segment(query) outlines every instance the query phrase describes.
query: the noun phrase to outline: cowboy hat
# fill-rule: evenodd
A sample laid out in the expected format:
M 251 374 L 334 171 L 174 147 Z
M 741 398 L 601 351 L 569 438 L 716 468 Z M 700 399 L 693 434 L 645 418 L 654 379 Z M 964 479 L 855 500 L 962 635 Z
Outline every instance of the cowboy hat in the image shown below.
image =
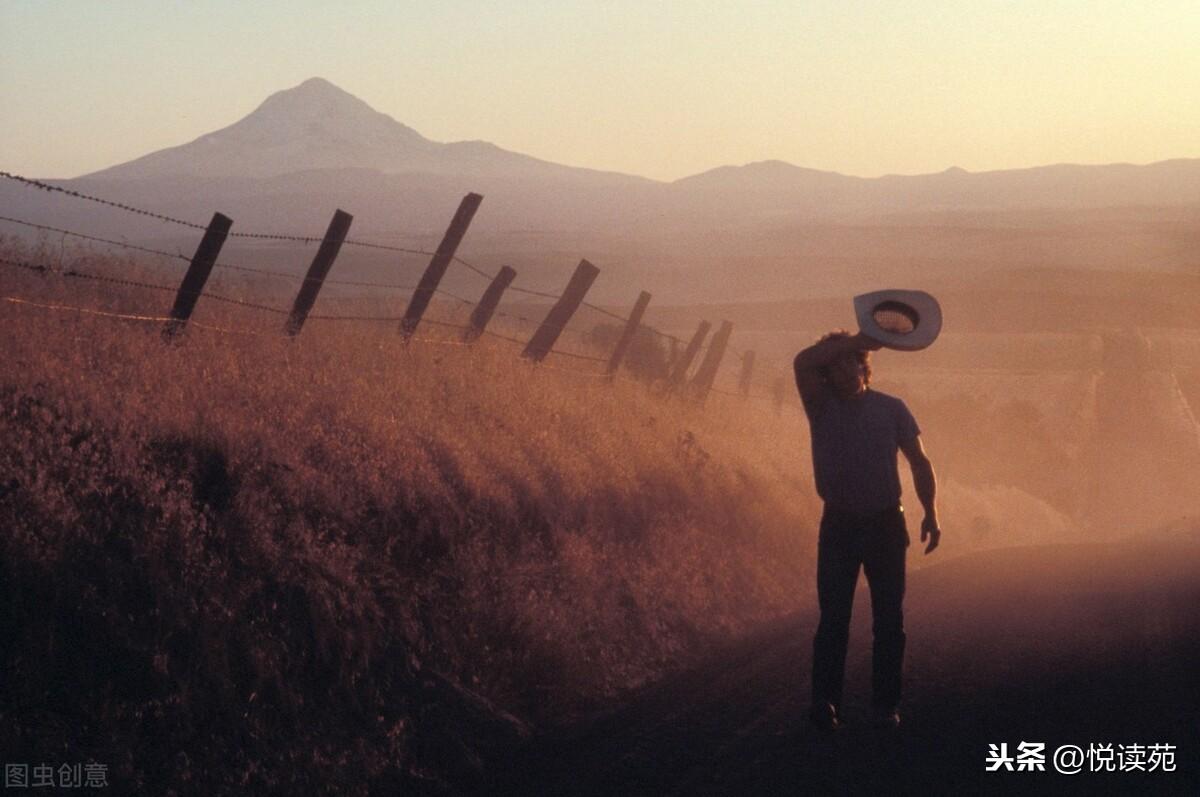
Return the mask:
M 853 301 L 858 324 L 861 332 L 889 348 L 906 351 L 920 350 L 932 344 L 940 333 L 942 322 L 940 306 L 934 297 L 922 291 L 892 289 L 872 292 L 856 296 Z

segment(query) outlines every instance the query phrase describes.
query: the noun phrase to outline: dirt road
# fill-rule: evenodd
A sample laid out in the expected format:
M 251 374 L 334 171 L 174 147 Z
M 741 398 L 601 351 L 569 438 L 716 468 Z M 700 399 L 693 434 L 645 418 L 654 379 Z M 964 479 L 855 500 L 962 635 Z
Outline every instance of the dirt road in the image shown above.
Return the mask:
M 998 550 L 954 559 L 910 574 L 906 618 L 909 640 L 902 728 L 884 733 L 868 726 L 870 624 L 867 592 L 859 585 L 848 666 L 846 728 L 830 736 L 812 731 L 804 724 L 814 616 L 793 617 L 714 654 L 705 665 L 648 687 L 608 714 L 543 734 L 489 785 L 491 791 L 536 794 L 641 794 L 1034 793 L 1143 794 L 1200 793 L 1200 539 L 1194 536 L 1106 545 L 1029 547 Z M 1071 776 L 1054 771 L 1053 754 L 1062 745 L 1107 745 L 1174 745 L 1174 772 L 1129 770 L 1091 775 L 1086 757 L 1082 774 Z M 1045 742 L 1045 771 L 985 771 L 990 744 L 1005 743 L 1014 758 L 1020 742 Z

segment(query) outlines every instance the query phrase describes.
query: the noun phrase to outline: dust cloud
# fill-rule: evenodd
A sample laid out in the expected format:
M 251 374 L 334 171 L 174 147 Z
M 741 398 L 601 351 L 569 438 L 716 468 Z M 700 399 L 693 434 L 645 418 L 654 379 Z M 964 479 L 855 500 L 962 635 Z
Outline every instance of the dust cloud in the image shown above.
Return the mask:
M 981 549 L 1055 543 L 1105 542 L 1171 531 L 1200 531 L 1200 325 L 1193 309 L 1200 301 L 1200 279 L 1185 273 L 1143 273 L 1044 269 L 991 273 L 944 283 L 900 282 L 903 287 L 929 287 L 941 302 L 945 320 L 943 334 L 931 348 L 913 354 L 883 350 L 873 355 L 873 388 L 902 397 L 913 410 L 938 473 L 941 518 L 948 532 L 942 558 Z M 830 328 L 853 326 L 849 296 L 833 299 L 706 307 L 691 317 L 729 317 L 735 320 L 735 347 L 756 350 L 761 361 L 787 366 L 794 354 Z M 908 470 L 902 467 L 906 503 L 919 512 Z M 689 314 L 679 308 L 661 313 L 686 331 Z M 790 410 L 799 413 L 799 403 L 789 385 Z

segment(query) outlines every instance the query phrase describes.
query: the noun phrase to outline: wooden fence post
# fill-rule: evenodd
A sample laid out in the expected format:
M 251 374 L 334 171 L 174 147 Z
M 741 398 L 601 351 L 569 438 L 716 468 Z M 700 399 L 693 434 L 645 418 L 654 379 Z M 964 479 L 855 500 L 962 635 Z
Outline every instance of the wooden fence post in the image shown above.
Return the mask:
M 747 352 L 743 355 L 742 362 L 742 366 L 739 381 L 739 391 L 743 397 L 748 397 L 750 390 L 755 359 L 755 352 L 752 350 Z
M 472 342 L 481 336 L 495 311 L 503 293 L 514 279 L 516 274 L 515 270 L 508 266 L 503 266 L 486 290 L 483 296 L 472 312 L 468 328 L 464 331 L 463 340 L 467 342 Z
M 174 304 L 170 312 L 171 320 L 167 321 L 162 330 L 163 340 L 171 340 L 183 331 L 215 263 L 220 250 L 227 237 L 233 222 L 230 218 L 218 212 L 214 214 L 191 261 L 188 269 L 178 291 Z
M 483 198 L 480 194 L 468 193 L 462 200 L 443 238 L 424 273 L 411 299 L 400 326 L 400 331 L 406 340 L 414 333 L 453 257 Z
M 682 383 L 687 371 L 699 350 L 711 326 L 708 321 L 701 321 L 683 354 L 675 359 L 670 381 L 672 387 L 677 386 Z
M 628 348 L 632 342 L 639 327 L 646 308 L 651 298 L 651 293 L 642 291 L 639 295 L 630 317 L 613 353 L 607 368 L 607 375 L 610 379 L 614 377 Z
M 692 383 L 694 394 L 701 401 L 705 400 L 712 387 L 732 331 L 732 322 L 723 321 L 717 332 L 713 337 L 703 360 Z
M 294 301 L 293 308 L 285 324 L 284 332 L 293 338 L 299 334 L 315 302 L 319 292 L 348 232 L 353 219 L 352 215 L 338 209 L 331 220 L 321 244 L 309 268 L 304 281 Z
M 564 292 L 552 308 L 523 351 L 522 356 L 539 363 L 550 351 L 573 314 L 582 302 L 584 296 L 599 273 L 599 269 L 585 259 L 580 261 Z

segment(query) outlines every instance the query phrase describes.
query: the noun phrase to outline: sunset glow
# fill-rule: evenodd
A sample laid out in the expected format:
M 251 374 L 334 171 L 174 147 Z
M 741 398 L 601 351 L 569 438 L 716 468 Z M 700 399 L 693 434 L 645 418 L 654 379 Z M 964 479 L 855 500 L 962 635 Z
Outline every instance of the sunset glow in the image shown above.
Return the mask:
M 954 165 L 974 171 L 1059 163 L 1147 162 L 1200 155 L 1200 15 L 1192 2 L 924 2 L 847 4 L 822 2 L 721 4 L 602 2 L 402 5 L 361 1 L 347 9 L 320 3 L 209 3 L 163 12 L 156 3 L 4 3 L 0 8 L 0 99 L 7 112 L 0 145 L 7 168 L 42 177 L 74 177 L 161 148 L 184 143 L 248 114 L 267 95 L 319 74 L 437 142 L 478 139 L 556 162 L 672 180 L 719 166 L 771 159 L 855 175 L 938 172 Z

